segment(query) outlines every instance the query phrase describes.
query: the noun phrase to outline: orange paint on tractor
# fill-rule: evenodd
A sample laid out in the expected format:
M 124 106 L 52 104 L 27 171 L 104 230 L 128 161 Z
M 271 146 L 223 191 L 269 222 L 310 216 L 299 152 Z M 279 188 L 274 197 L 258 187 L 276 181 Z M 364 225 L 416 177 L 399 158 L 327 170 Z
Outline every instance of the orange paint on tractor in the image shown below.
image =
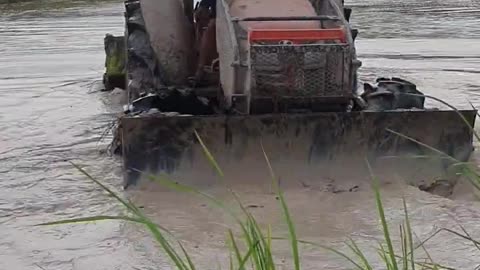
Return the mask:
M 316 41 L 334 40 L 339 41 L 342 43 L 346 43 L 346 36 L 344 30 L 341 28 L 336 28 L 334 29 L 312 29 L 302 30 L 304 29 L 296 30 L 273 29 L 251 30 L 249 33 L 249 39 L 250 43 L 261 42 L 288 40 L 295 44 L 300 44 L 300 43 Z

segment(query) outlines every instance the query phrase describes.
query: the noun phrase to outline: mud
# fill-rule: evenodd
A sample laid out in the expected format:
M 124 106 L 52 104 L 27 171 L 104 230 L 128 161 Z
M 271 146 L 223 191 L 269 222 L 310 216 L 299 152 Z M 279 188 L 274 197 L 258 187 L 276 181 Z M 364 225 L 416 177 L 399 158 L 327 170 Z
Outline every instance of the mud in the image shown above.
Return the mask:
M 118 37 L 107 34 L 104 39 L 105 53 L 105 72 L 103 76 L 103 82 L 106 91 L 110 91 L 116 89 L 114 88 L 126 89 L 126 66 L 125 68 L 126 61 L 126 57 L 125 38 L 122 36 L 118 36 Z
M 358 190 L 354 192 L 334 193 L 315 188 L 307 187 L 286 190 L 286 196 L 300 239 L 326 244 L 346 251 L 343 241 L 348 237 L 355 239 L 361 248 L 369 254 L 369 259 L 377 269 L 381 269 L 381 259 L 375 255 L 375 241 L 383 238 L 379 227 L 372 193 L 368 188 Z M 144 206 L 144 210 L 158 222 L 170 228 L 174 228 L 175 233 L 191 251 L 193 258 L 201 267 L 210 268 L 213 261 L 215 266 L 219 265 L 223 269 L 227 268 L 228 254 L 225 249 L 226 241 L 226 228 L 232 228 L 239 235 L 239 228 L 225 212 L 220 211 L 201 198 L 197 198 L 191 195 L 157 191 L 143 191 L 131 192 L 131 196 L 139 203 Z M 465 224 L 474 234 L 476 225 L 469 217 L 479 217 L 478 203 L 458 207 L 458 203 L 439 197 L 434 197 L 415 189 L 400 185 L 390 184 L 382 187 L 388 221 L 391 225 L 392 235 L 399 240 L 398 226 L 403 222 L 401 204 L 404 195 L 411 216 L 413 229 L 421 240 L 432 235 L 438 228 L 445 227 L 459 228 L 458 223 Z M 275 194 L 259 192 L 237 186 L 234 190 L 256 218 L 261 222 L 261 226 L 272 225 L 272 235 L 279 237 L 287 237 L 287 229 Z M 425 245 L 428 251 L 433 253 L 437 262 L 459 269 L 473 269 L 478 263 L 478 259 L 464 254 L 477 251 L 465 241 L 447 234 L 442 234 Z M 352 269 L 351 265 L 335 255 L 315 247 L 301 245 L 302 269 Z M 279 264 L 278 269 L 292 269 L 292 261 L 288 244 L 278 240 L 274 245 Z M 223 200 L 224 204 L 240 213 L 232 196 L 223 189 L 214 187 L 201 190 Z M 419 250 L 417 258 L 426 258 L 426 254 Z M 399 242 L 395 240 L 395 246 L 399 247 Z M 175 202 L 182 201 L 181 205 Z
M 269 175 L 263 151 L 271 158 L 271 164 L 286 185 L 295 186 L 302 182 L 321 183 L 326 179 L 348 179 L 353 182 L 371 178 L 365 161 L 367 158 L 375 169 L 382 169 L 382 173 L 394 173 L 417 187 L 421 181 L 428 185 L 435 179 L 446 177 L 449 162 L 431 151 L 386 130 L 390 128 L 401 134 L 414 138 L 460 160 L 467 161 L 472 151 L 472 134 L 466 125 L 458 120 L 458 114 L 453 111 L 393 111 L 377 113 L 360 112 L 350 113 L 328 113 L 310 114 L 235 116 L 177 116 L 169 117 L 152 115 L 140 118 L 128 117 L 122 119 L 122 132 L 126 187 L 134 184 L 142 178 L 138 171 L 144 171 L 155 174 L 168 174 L 190 184 L 215 185 L 215 172 L 211 167 L 195 137 L 195 130 L 228 177 L 243 178 L 239 183 L 256 183 L 258 190 L 269 186 Z M 465 117 L 473 124 L 475 111 L 464 112 Z M 429 159 L 412 158 L 412 156 L 429 156 Z M 417 123 L 417 126 L 404 125 L 404 123 Z
M 141 4 L 139 0 L 125 2 L 125 36 L 127 37 L 126 44 L 128 51 L 127 76 L 127 82 L 129 91 L 128 98 L 129 102 L 138 98 L 143 95 L 156 93 L 156 89 L 165 88 L 166 76 L 164 70 L 160 68 L 159 61 L 156 61 L 155 52 L 151 44 L 151 39 L 146 30 L 146 25 L 141 8 Z
M 164 0 L 160 1 L 154 0 L 141 0 L 143 17 L 147 28 L 151 44 L 164 74 L 164 81 L 169 85 L 180 85 L 185 84 L 188 76 L 191 75 L 192 69 L 193 37 L 192 39 L 193 27 L 188 21 L 184 13 L 182 1 L 178 0 Z
M 170 261 L 161 255 L 151 239 L 141 228 L 120 222 L 103 222 L 52 227 L 31 227 L 35 223 L 98 214 L 122 214 L 123 210 L 65 160 L 72 160 L 125 196 L 132 197 L 151 216 L 175 233 L 201 265 L 207 265 L 209 269 L 225 262 L 224 243 L 226 225 L 232 224 L 223 213 L 212 208 L 202 199 L 167 191 L 122 191 L 121 161 L 106 154 L 105 150 L 112 136 L 108 131 L 125 101 L 116 89 L 111 93 L 100 92 L 104 63 L 103 38 L 107 32 L 117 36 L 124 34 L 123 4 L 115 1 L 46 1 L 2 1 L 0 6 L 0 128 L 0 269 L 41 269 L 36 265 L 49 270 L 82 269 L 108 270 L 171 269 Z M 346 1 L 353 8 L 352 23 L 361 30 L 356 43 L 363 64 L 359 79 L 371 81 L 380 76 L 399 76 L 415 83 L 422 92 L 447 100 L 459 108 L 470 109 L 468 101 L 480 106 L 479 10 L 478 2 L 473 1 Z M 300 238 L 339 247 L 348 236 L 355 238 L 373 260 L 378 260 L 374 241 L 381 238 L 374 204 L 368 183 L 355 189 L 357 183 L 324 181 L 321 185 L 300 186 L 285 191 Z M 415 232 L 423 239 L 439 228 L 446 227 L 459 230 L 458 223 L 462 224 L 474 237 L 478 238 L 479 204 L 472 201 L 471 186 L 459 181 L 448 199 L 401 185 L 396 185 L 391 177 L 381 188 L 393 234 L 398 234 L 398 225 L 403 219 L 401 196 L 406 196 Z M 426 246 L 435 260 L 458 269 L 474 269 L 480 262 L 477 249 L 448 234 L 441 234 Z M 276 235 L 286 236 L 275 196 L 268 192 L 255 192 L 255 184 L 235 188 L 249 209 L 265 224 L 271 223 Z M 309 247 L 301 247 L 304 269 L 346 269 L 346 262 L 327 252 Z M 279 262 L 286 261 L 277 269 L 289 269 L 290 254 L 285 244 L 276 244 Z M 203 190 L 224 199 L 230 205 L 234 205 L 225 189 L 206 186 Z M 442 107 L 427 98 L 425 106 Z M 478 151 L 471 161 L 478 163 Z

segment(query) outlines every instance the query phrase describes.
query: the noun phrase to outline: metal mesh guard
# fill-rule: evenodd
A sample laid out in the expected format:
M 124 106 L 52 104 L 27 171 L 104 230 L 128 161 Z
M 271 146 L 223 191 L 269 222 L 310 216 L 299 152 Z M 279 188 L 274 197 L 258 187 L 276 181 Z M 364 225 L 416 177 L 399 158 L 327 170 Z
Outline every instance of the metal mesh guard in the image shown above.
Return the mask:
M 331 45 L 323 44 L 301 45 L 262 45 L 252 44 L 250 48 L 252 79 L 252 87 L 253 95 L 260 96 L 307 96 L 336 97 L 349 95 L 345 80 L 348 76 L 349 67 L 348 62 L 348 45 L 341 45 L 337 44 Z

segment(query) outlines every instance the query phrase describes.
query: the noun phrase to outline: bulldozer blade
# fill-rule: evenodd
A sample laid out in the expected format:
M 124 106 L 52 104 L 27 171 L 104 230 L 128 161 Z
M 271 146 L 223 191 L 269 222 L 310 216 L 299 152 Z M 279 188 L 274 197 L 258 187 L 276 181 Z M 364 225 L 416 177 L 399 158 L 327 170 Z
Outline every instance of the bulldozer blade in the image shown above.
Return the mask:
M 334 183 L 338 191 L 344 183 L 346 190 L 371 182 L 372 172 L 382 180 L 391 181 L 401 179 L 412 185 L 417 186 L 449 177 L 449 166 L 456 162 L 453 158 L 461 162 L 467 161 L 473 150 L 473 132 L 460 116 L 460 112 L 473 128 L 476 115 L 476 110 L 458 111 L 407 111 L 289 114 L 234 116 L 158 116 L 126 117 L 121 120 L 124 170 L 124 187 L 153 188 L 151 181 L 145 181 L 148 175 L 164 176 L 174 181 L 199 188 L 212 187 L 225 183 L 233 187 L 237 185 L 250 186 L 253 191 L 272 191 L 272 174 L 282 187 L 320 187 L 328 188 Z M 220 173 L 207 157 L 198 136 L 219 165 Z

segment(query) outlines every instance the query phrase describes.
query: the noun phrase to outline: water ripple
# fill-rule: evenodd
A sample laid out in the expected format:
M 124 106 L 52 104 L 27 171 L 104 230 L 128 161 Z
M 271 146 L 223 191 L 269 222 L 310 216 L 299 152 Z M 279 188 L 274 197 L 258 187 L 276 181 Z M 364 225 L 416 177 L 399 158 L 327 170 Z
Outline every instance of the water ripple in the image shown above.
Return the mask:
M 67 161 L 74 161 L 105 182 L 114 190 L 121 190 L 121 174 L 119 161 L 102 153 L 107 143 L 101 139 L 121 107 L 103 102 L 111 97 L 96 91 L 104 68 L 103 36 L 107 33 L 123 35 L 124 18 L 122 1 L 34 0 L 28 1 L 9 1 L 0 3 L 0 103 L 0 225 L 0 269 L 35 269 L 36 264 L 48 270 L 63 269 L 167 269 L 168 262 L 158 257 L 157 249 L 138 228 L 121 223 L 80 224 L 57 227 L 30 227 L 34 224 L 60 219 L 91 215 L 122 213 L 118 206 Z M 346 2 L 353 7 L 352 23 L 360 30 L 357 49 L 364 64 L 360 73 L 362 80 L 370 80 L 378 76 L 393 75 L 403 77 L 416 83 L 421 90 L 448 100 L 455 104 L 470 107 L 469 101 L 480 106 L 480 19 L 479 1 L 433 1 L 352 0 Z M 299 216 L 299 227 L 304 235 L 335 245 L 340 244 L 339 236 L 347 235 L 350 230 L 362 239 L 359 243 L 368 245 L 372 239 L 378 239 L 376 218 L 371 210 L 370 197 L 326 201 L 325 194 L 311 193 L 307 204 L 302 198 L 307 195 L 302 193 L 292 203 L 296 210 L 311 206 L 311 216 Z M 151 209 L 164 209 L 155 217 L 171 226 L 191 245 L 197 258 L 210 258 L 225 242 L 213 233 L 212 212 L 187 199 L 180 205 L 176 194 L 153 194 L 145 205 L 151 204 Z M 454 224 L 449 218 L 461 220 L 468 228 L 476 228 L 480 214 L 475 210 L 478 206 L 467 203 L 449 202 L 439 198 L 415 194 L 410 200 L 415 227 L 422 237 L 431 234 L 436 223 L 445 226 Z M 436 243 L 439 248 L 446 243 L 451 246 L 455 255 L 474 252 L 444 237 Z M 392 199 L 389 205 L 389 218 L 398 223 L 403 212 L 394 206 L 399 202 Z M 334 207 L 326 214 L 318 211 L 318 207 Z M 332 258 L 307 253 L 306 258 Z M 332 223 L 338 224 L 330 230 L 319 231 Z M 338 212 L 335 204 L 347 206 Z M 200 249 L 192 246 L 210 242 Z M 443 252 L 434 246 L 435 251 L 446 256 Z M 260 198 L 269 201 L 270 196 Z M 306 265 L 314 263 L 307 259 Z M 312 270 L 319 265 L 311 265 Z

